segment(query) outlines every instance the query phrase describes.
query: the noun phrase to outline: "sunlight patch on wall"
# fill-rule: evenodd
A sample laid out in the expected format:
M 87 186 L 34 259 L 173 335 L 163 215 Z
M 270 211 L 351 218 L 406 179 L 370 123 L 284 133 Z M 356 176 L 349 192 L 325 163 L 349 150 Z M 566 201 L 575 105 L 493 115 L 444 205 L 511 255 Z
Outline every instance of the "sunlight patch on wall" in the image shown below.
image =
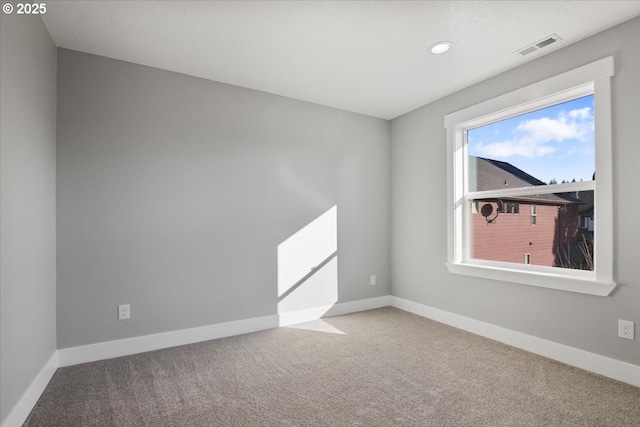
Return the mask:
M 337 206 L 334 206 L 278 245 L 277 250 L 277 264 L 278 270 L 277 277 L 278 313 L 300 310 L 323 306 L 331 306 L 337 301 L 338 293 L 337 221 Z

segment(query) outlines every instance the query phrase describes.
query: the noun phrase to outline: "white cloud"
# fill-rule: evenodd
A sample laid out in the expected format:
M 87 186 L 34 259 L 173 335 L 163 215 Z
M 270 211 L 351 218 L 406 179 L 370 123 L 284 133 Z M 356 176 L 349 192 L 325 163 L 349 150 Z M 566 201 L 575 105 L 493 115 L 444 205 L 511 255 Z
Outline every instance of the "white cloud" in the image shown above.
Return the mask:
M 528 157 L 541 157 L 555 152 L 556 148 L 552 146 L 530 143 L 522 141 L 515 142 L 511 140 L 505 140 L 507 141 L 494 142 L 487 144 L 479 144 L 476 148 L 479 154 L 494 158 L 505 158 L 517 155 Z
M 496 158 L 505 158 L 517 155 L 527 157 L 541 157 L 558 151 L 555 145 L 568 141 L 588 141 L 593 134 L 594 125 L 593 118 L 593 112 L 590 106 L 566 112 L 562 111 L 555 118 L 545 117 L 521 121 L 515 128 L 510 139 L 486 143 L 480 142 L 475 146 L 478 154 Z
M 571 118 L 577 118 L 585 120 L 593 120 L 592 109 L 589 107 L 583 107 L 585 108 L 570 111 L 568 114 Z

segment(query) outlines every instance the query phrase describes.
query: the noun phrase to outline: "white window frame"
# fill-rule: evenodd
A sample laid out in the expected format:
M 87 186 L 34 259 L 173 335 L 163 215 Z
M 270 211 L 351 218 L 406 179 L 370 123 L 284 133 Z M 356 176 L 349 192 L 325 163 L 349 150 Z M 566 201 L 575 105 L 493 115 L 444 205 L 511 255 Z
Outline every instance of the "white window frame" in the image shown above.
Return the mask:
M 611 79 L 614 75 L 614 57 L 608 57 L 447 115 L 444 122 L 447 133 L 448 249 L 447 268 L 452 273 L 574 292 L 603 296 L 609 295 L 616 286 L 613 277 L 613 199 L 611 93 Z M 467 191 L 466 174 L 467 166 L 466 143 L 466 129 L 520 115 L 579 97 L 594 93 L 595 117 L 596 182 L 591 181 L 527 187 L 519 192 L 521 196 L 536 194 L 595 190 L 595 215 L 597 219 L 595 226 L 594 271 L 579 270 L 472 259 L 470 255 L 469 228 L 469 204 L 473 194 Z M 510 190 L 492 190 L 496 197 L 507 195 Z

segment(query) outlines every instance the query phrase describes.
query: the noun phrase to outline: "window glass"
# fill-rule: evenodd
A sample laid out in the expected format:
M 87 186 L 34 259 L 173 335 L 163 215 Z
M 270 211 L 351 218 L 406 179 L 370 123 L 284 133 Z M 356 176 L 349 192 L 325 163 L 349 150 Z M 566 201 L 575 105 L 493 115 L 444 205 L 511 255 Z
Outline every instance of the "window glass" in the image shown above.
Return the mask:
M 470 257 L 476 259 L 517 263 L 522 263 L 522 253 L 529 254 L 530 263 L 534 265 L 593 271 L 594 237 L 594 190 L 563 193 L 555 193 L 524 197 L 518 203 L 500 199 L 476 199 L 472 205 L 479 206 L 470 214 Z M 510 203 L 517 203 L 521 208 L 531 212 L 531 216 L 513 215 L 498 210 L 500 205 L 509 206 Z M 584 218 L 589 218 L 588 227 L 584 227 L 585 222 Z
M 468 187 L 471 192 L 536 185 L 554 184 L 594 180 L 595 171 L 594 96 L 589 95 L 580 98 L 475 128 L 467 130 L 468 178 Z

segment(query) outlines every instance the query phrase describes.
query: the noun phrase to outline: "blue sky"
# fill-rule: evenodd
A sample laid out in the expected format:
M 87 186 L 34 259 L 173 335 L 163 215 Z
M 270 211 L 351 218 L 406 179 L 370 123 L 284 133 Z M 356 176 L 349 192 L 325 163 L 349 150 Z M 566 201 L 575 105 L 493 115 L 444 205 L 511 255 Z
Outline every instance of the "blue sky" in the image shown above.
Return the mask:
M 477 128 L 468 131 L 468 154 L 508 162 L 535 177 L 547 183 L 553 178 L 560 184 L 562 180 L 591 181 L 595 169 L 594 114 L 594 103 L 593 94 L 567 102 L 512 118 Z

